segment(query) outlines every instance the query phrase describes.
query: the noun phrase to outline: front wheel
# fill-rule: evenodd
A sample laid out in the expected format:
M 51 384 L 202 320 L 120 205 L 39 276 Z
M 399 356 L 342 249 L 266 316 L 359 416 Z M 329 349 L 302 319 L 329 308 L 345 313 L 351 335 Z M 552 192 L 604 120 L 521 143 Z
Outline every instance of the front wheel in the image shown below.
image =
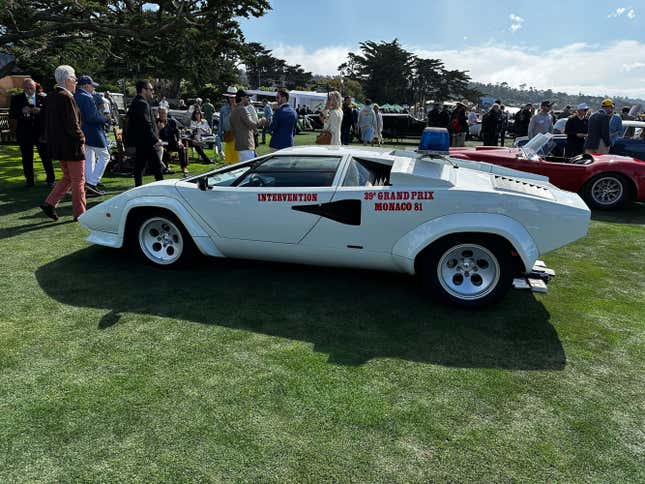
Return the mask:
M 605 210 L 611 210 L 623 207 L 629 201 L 629 186 L 628 181 L 624 176 L 612 173 L 599 175 L 590 180 L 586 185 L 584 190 L 583 197 L 590 207 Z
M 482 307 L 496 302 L 506 294 L 512 283 L 512 262 L 510 248 L 496 237 L 468 235 L 463 236 L 452 236 L 441 241 L 431 247 L 424 264 L 424 278 L 426 283 L 439 298 L 454 305 L 467 308 Z
M 157 266 L 168 268 L 180 266 L 193 257 L 194 249 L 192 240 L 181 223 L 173 216 L 163 214 L 161 215 L 149 215 L 142 217 L 137 225 L 136 234 L 139 249 L 145 260 Z

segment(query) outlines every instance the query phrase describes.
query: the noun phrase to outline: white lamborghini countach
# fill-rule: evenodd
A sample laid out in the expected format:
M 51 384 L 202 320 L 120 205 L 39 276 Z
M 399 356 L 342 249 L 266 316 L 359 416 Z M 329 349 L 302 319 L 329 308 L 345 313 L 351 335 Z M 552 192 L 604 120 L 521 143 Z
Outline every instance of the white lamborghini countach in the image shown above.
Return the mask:
M 535 264 L 539 256 L 585 236 L 591 212 L 577 194 L 558 189 L 541 176 L 517 171 L 495 165 L 407 151 L 350 147 L 307 146 L 291 148 L 186 179 L 160 181 L 129 190 L 90 209 L 78 221 L 90 231 L 88 242 L 116 248 L 131 246 L 147 261 L 158 266 L 171 267 L 181 265 L 198 253 L 214 256 L 366 268 L 420 275 L 433 294 L 448 302 L 469 308 L 485 305 L 500 299 L 515 282 L 541 271 Z

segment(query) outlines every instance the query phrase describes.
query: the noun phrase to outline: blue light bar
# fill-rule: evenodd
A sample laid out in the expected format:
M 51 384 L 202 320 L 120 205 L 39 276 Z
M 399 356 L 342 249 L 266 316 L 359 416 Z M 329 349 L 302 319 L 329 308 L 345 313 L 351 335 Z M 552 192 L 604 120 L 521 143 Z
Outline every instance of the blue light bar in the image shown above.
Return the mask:
M 450 136 L 447 129 L 443 128 L 429 127 L 424 129 L 417 152 L 428 154 L 447 155 L 449 154 L 450 140 Z

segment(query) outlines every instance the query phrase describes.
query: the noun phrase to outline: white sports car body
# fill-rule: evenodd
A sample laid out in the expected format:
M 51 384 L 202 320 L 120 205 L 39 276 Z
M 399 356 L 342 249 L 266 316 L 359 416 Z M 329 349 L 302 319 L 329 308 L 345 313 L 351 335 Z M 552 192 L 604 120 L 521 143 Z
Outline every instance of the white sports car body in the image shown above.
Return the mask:
M 118 248 L 129 242 L 150 262 L 163 266 L 177 266 L 196 250 L 209 256 L 243 258 L 376 269 L 414 274 L 420 273 L 436 293 L 449 301 L 464 306 L 479 306 L 502 297 L 516 277 L 531 272 L 538 256 L 585 236 L 591 213 L 577 194 L 558 189 L 540 176 L 483 163 L 383 149 L 308 146 L 285 149 L 251 161 L 235 164 L 190 179 L 161 181 L 129 190 L 88 210 L 78 221 L 91 232 L 88 242 Z

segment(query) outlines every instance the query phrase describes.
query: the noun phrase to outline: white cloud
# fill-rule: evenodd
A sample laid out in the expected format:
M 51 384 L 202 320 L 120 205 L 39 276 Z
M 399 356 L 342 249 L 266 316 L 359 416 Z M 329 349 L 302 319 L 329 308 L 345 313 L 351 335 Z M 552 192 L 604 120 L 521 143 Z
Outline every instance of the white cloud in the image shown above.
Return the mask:
M 525 19 L 515 14 L 511 14 L 510 13 L 509 18 L 512 22 L 509 28 L 510 32 L 515 32 L 523 27 L 524 20 Z
M 620 7 L 608 14 L 608 18 L 615 18 L 623 16 L 625 14 L 628 19 L 632 20 L 636 18 L 636 11 L 634 8 L 630 7 L 626 8 L 624 7 Z
M 608 15 L 608 18 L 615 18 L 621 16 L 625 13 L 627 9 L 624 7 L 620 7 L 615 10 Z
M 506 81 L 513 86 L 524 84 L 541 89 L 551 89 L 575 94 L 579 92 L 596 95 L 624 95 L 645 98 L 645 87 L 640 80 L 642 76 L 641 64 L 645 56 L 645 43 L 636 41 L 621 41 L 603 47 L 581 43 L 567 45 L 542 52 L 516 46 L 488 46 L 474 47 L 462 51 L 446 50 L 432 51 L 418 50 L 418 55 L 442 59 L 449 68 L 468 70 L 474 81 L 494 83 Z M 620 66 L 629 66 L 624 72 L 619 72 Z
M 631 72 L 632 70 L 645 68 L 645 63 L 641 62 L 634 62 L 630 64 L 623 64 L 621 67 L 621 71 L 624 72 Z
M 625 40 L 604 46 L 576 43 L 544 51 L 517 46 L 495 45 L 470 46 L 459 50 L 436 49 L 432 50 L 403 46 L 421 57 L 442 59 L 449 69 L 468 70 L 472 80 L 486 83 L 506 82 L 515 87 L 524 84 L 540 89 L 550 89 L 575 94 L 579 92 L 594 95 L 629 96 L 645 99 L 645 84 L 643 77 L 645 50 L 645 42 Z M 273 49 L 274 56 L 285 59 L 289 64 L 301 64 L 305 69 L 317 74 L 339 75 L 336 67 L 347 60 L 347 52 L 358 52 L 358 46 L 329 46 L 308 52 L 303 46 L 279 45 Z
M 305 69 L 314 73 L 338 75 L 337 67 L 341 64 L 347 61 L 347 54 L 351 51 L 356 51 L 356 48 L 352 48 L 345 46 L 329 46 L 317 49 L 313 51 L 308 51 L 302 46 L 298 46 L 279 44 L 271 49 L 274 56 L 286 60 L 288 64 L 301 64 Z

